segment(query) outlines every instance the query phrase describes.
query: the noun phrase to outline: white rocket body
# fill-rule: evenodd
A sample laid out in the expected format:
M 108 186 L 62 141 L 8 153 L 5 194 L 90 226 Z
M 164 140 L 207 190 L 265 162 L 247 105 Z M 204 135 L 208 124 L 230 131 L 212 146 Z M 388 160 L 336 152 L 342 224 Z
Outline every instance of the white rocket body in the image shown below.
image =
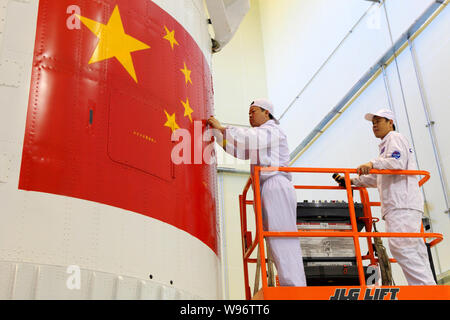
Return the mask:
M 216 252 L 195 236 L 166 222 L 132 211 L 94 201 L 50 193 L 18 189 L 29 100 L 39 0 L 0 0 L 0 299 L 218 299 L 222 298 L 220 252 Z M 156 4 L 178 21 L 196 42 L 209 65 L 211 60 L 211 41 L 203 0 L 174 1 L 170 0 L 156 0 Z

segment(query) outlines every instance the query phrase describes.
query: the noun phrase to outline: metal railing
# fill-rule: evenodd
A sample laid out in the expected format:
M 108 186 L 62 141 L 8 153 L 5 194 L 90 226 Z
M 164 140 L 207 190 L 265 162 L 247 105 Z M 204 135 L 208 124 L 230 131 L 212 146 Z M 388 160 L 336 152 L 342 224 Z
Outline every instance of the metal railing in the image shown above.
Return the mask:
M 392 237 L 423 238 L 425 242 L 427 238 L 434 238 L 429 244 L 430 248 L 443 240 L 442 234 L 424 232 L 423 225 L 420 233 L 402 233 L 372 232 L 372 223 L 379 219 L 372 217 L 371 207 L 380 206 L 380 202 L 371 202 L 366 187 L 351 187 L 350 174 L 355 174 L 357 169 L 339 168 L 306 168 L 284 167 L 255 167 L 254 174 L 247 182 L 242 193 L 239 197 L 240 207 L 241 228 L 244 271 L 244 276 L 246 299 L 252 299 L 249 283 L 249 263 L 257 263 L 257 259 L 250 257 L 258 245 L 261 263 L 262 290 L 268 287 L 264 238 L 270 237 L 353 237 L 360 287 L 366 287 L 363 265 L 363 260 L 369 260 L 372 265 L 378 264 L 378 260 L 375 256 L 372 244 L 372 238 Z M 314 185 L 299 185 L 293 186 L 297 189 L 340 190 L 346 190 L 351 226 L 351 231 L 331 231 L 315 230 L 291 232 L 273 232 L 263 230 L 262 212 L 260 186 L 260 172 L 268 172 L 270 171 L 280 171 L 298 173 L 343 173 L 346 187 Z M 379 170 L 371 169 L 370 174 L 403 175 L 419 175 L 424 177 L 418 182 L 420 187 L 430 178 L 429 172 L 425 171 L 399 170 Z M 353 197 L 353 190 L 359 190 L 364 216 L 360 218 L 365 223 L 365 232 L 358 232 Z M 247 205 L 253 205 L 256 219 L 256 232 L 253 240 L 247 225 Z M 360 238 L 366 238 L 368 245 L 368 255 L 361 256 L 360 244 Z M 246 199 L 251 185 L 253 189 L 254 201 Z M 389 260 L 396 263 L 395 259 Z

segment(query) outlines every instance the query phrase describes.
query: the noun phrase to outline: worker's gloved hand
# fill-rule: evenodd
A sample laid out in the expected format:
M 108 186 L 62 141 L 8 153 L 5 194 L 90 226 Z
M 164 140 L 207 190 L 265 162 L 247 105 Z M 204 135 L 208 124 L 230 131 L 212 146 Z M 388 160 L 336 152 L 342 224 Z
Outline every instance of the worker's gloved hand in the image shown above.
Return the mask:
M 211 116 L 207 121 L 207 125 L 208 124 L 214 129 L 220 130 L 222 133 L 223 135 L 226 128 L 221 125 L 220 121 L 215 118 L 216 117 Z
M 366 163 L 361 165 L 357 167 L 357 174 L 360 175 L 365 175 L 369 174 L 371 169 L 373 169 L 373 164 L 372 162 L 368 162 Z
M 342 187 L 346 187 L 345 180 L 346 179 L 337 173 L 334 173 L 332 176 L 332 177 L 339 185 L 340 186 Z

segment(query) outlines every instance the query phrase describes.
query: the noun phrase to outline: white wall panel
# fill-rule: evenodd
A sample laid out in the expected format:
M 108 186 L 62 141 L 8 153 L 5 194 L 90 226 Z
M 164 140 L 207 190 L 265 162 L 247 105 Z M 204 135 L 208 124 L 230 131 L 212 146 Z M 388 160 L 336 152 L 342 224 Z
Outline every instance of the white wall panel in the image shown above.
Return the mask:
M 369 2 L 354 0 L 346 1 L 344 6 L 340 1 L 326 0 L 317 0 L 313 1 L 303 0 L 261 0 L 260 5 L 264 47 L 264 53 L 266 58 L 267 78 L 270 97 L 278 109 L 277 116 L 284 110 L 344 37 L 356 22 L 370 6 Z
M 450 119 L 450 100 L 448 86 L 448 80 L 450 73 L 450 63 L 448 58 L 450 55 L 450 38 L 448 35 L 450 31 L 450 8 L 447 6 L 439 16 L 425 29 L 420 37 L 415 40 L 414 45 L 420 77 L 425 93 L 425 100 L 429 108 L 431 120 L 435 121 L 433 128 L 436 135 L 437 143 L 442 163 L 444 167 L 444 177 L 448 187 L 450 182 L 450 145 L 447 140 L 450 134 L 446 119 Z
M 260 23 L 260 17 L 258 7 L 258 1 L 254 0 L 251 3 L 252 9 L 244 19 L 234 37 L 220 52 L 213 55 L 213 76 L 215 99 L 215 114 L 218 119 L 225 123 L 249 126 L 248 117 L 248 113 L 250 102 L 258 97 L 267 97 L 266 73 Z
M 309 29 L 285 27 L 293 38 L 296 31 L 301 37 L 290 43 L 281 44 L 279 39 L 273 46 L 289 48 L 289 56 L 284 57 L 281 50 L 266 53 L 267 70 L 269 89 L 269 93 L 272 99 L 278 103 L 279 110 L 286 109 L 293 98 L 292 94 L 298 94 L 307 82 L 350 30 L 354 27 L 352 31 L 338 47 L 322 69 L 318 73 L 287 112 L 281 120 L 282 125 L 289 137 L 289 145 L 292 151 L 299 143 L 347 93 L 373 64 L 382 56 L 390 45 L 390 41 L 387 31 L 387 25 L 381 8 L 376 4 L 360 3 L 354 6 L 335 2 L 318 1 L 313 5 L 314 9 L 291 5 L 290 15 L 312 15 L 316 20 L 303 20 L 298 17 L 290 19 L 279 19 L 281 26 L 287 20 L 294 24 L 310 23 Z M 274 41 L 271 37 L 264 34 L 264 42 Z M 278 96 L 289 97 L 290 101 L 284 101 Z M 267 29 L 277 28 L 277 26 L 268 25 Z M 282 78 L 276 78 L 276 74 L 283 74 Z M 314 16 L 317 10 L 323 15 Z M 380 20 L 374 23 L 374 15 Z M 276 81 L 272 79 L 275 75 Z
M 393 39 L 394 43 L 405 31 L 417 18 L 417 13 L 420 13 L 427 9 L 429 5 L 436 1 L 434 0 L 387 0 L 383 2 L 385 3 L 391 29 Z M 384 9 L 382 14 L 385 14 Z

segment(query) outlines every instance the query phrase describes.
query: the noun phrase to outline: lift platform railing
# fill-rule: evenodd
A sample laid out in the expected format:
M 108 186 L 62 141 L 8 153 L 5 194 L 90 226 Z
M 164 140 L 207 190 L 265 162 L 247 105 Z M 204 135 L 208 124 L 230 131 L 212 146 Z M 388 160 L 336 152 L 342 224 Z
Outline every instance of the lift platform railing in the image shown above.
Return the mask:
M 386 237 L 424 238 L 425 243 L 427 238 L 433 239 L 429 244 L 430 248 L 443 240 L 442 234 L 424 232 L 423 225 L 420 233 L 400 233 L 372 232 L 372 224 L 379 219 L 372 217 L 371 206 L 380 206 L 380 202 L 371 202 L 366 188 L 351 186 L 350 174 L 355 174 L 357 169 L 339 168 L 307 168 L 285 167 L 262 167 L 256 166 L 253 174 L 247 182 L 242 193 L 239 197 L 240 209 L 242 244 L 244 268 L 244 276 L 246 299 L 252 299 L 249 283 L 249 263 L 257 263 L 257 259 L 249 258 L 258 245 L 261 262 L 262 291 L 268 288 L 265 248 L 264 239 L 269 237 L 353 237 L 359 279 L 361 288 L 366 286 L 363 265 L 363 260 L 370 260 L 370 265 L 376 265 L 379 261 L 375 257 L 372 245 L 372 237 Z M 346 189 L 351 226 L 351 231 L 332 231 L 314 230 L 291 232 L 272 232 L 263 230 L 262 212 L 260 186 L 260 172 L 269 172 L 272 171 L 280 171 L 298 173 L 343 173 L 346 187 L 335 186 L 301 185 L 293 186 L 297 189 L 342 190 Z M 371 169 L 370 174 L 397 175 L 414 175 L 423 176 L 419 183 L 420 187 L 430 178 L 429 172 L 414 170 L 379 170 Z M 353 197 L 353 190 L 359 190 L 364 216 L 360 218 L 364 221 L 366 232 L 358 232 Z M 255 238 L 253 239 L 247 225 L 247 205 L 253 205 L 255 214 L 256 224 Z M 368 255 L 361 256 L 360 244 L 360 238 L 366 238 L 368 245 Z M 253 190 L 253 200 L 247 200 L 247 194 L 251 185 Z M 395 259 L 389 260 L 396 263 Z M 314 292 L 317 293 L 317 287 Z

